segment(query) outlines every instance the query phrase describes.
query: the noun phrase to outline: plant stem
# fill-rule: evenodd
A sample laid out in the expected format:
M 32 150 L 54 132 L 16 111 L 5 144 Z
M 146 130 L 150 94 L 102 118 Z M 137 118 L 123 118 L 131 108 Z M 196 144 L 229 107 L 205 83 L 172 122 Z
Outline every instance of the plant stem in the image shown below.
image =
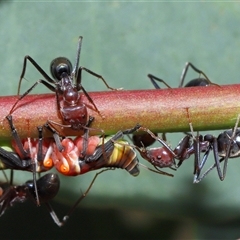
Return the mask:
M 96 117 L 91 127 L 104 130 L 106 134 L 112 134 L 121 129 L 131 128 L 138 123 L 156 132 L 174 132 L 189 131 L 189 120 L 193 123 L 194 130 L 203 130 L 226 129 L 233 127 L 237 117 L 240 112 L 240 84 L 232 85 L 200 87 L 151 90 L 143 90 L 96 92 L 89 93 L 104 118 L 101 117 L 98 113 L 89 108 L 89 115 Z M 55 94 L 41 94 L 39 95 L 28 95 L 21 100 L 12 114 L 15 126 L 21 137 L 37 137 L 36 127 L 44 124 L 48 119 L 63 124 L 60 114 L 57 114 Z M 17 96 L 6 96 L 0 98 L 0 115 L 2 120 L 0 123 L 0 135 L 2 139 L 12 137 L 5 117 L 17 99 Z M 81 135 L 82 131 L 71 131 L 67 128 L 59 129 L 63 135 Z M 93 108 L 84 95 L 82 100 L 91 108 Z M 92 134 L 100 134 L 100 131 L 91 131 Z

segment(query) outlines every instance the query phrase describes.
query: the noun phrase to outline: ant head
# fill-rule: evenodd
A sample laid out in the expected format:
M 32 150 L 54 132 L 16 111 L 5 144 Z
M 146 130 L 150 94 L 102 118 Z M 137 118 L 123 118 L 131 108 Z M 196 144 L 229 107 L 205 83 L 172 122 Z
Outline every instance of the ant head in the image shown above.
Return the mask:
M 150 134 L 146 132 L 142 132 L 141 134 L 133 134 L 132 138 L 134 145 L 135 145 L 141 148 L 142 147 L 147 147 L 151 145 L 156 141 Z M 155 136 L 158 136 L 156 135 L 158 134 L 154 133 Z
M 53 60 L 50 65 L 50 71 L 51 73 L 53 78 L 57 80 L 61 80 L 63 72 L 64 73 L 65 73 L 69 76 L 71 74 L 72 70 L 72 65 L 70 61 L 66 58 L 62 57 L 58 57 Z
M 142 157 L 153 165 L 153 166 L 161 168 L 167 167 L 171 167 L 173 164 L 173 158 L 174 158 L 172 154 L 167 148 L 163 147 L 158 147 L 160 148 L 152 148 L 148 150 L 141 152 L 140 153 Z

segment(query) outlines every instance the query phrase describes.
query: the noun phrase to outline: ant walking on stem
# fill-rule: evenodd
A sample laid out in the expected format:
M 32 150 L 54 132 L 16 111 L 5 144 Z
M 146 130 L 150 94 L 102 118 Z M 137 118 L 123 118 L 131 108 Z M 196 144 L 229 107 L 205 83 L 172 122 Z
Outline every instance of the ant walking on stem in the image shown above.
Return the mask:
M 212 83 L 204 72 L 195 67 L 192 63 L 188 62 L 187 62 L 183 70 L 180 78 L 180 82 L 178 88 L 187 87 L 210 86 L 213 85 L 219 86 L 218 84 Z M 150 137 L 150 135 L 146 133 L 142 133 L 144 134 L 134 134 L 132 138 L 133 142 L 136 146 L 140 147 L 144 146 L 147 147 L 154 143 L 155 139 Z M 155 88 L 156 89 L 161 89 L 161 88 L 157 82 L 160 82 L 164 84 L 167 88 L 171 88 L 164 80 L 155 76 L 151 74 L 147 74 L 148 77 Z M 196 72 L 199 74 L 199 78 L 194 79 L 190 80 L 184 87 L 184 83 L 189 67 L 190 67 Z M 167 138 L 166 137 L 164 133 L 163 139 Z M 200 77 L 202 74 L 205 78 Z M 153 133 L 156 135 L 157 137 L 157 133 Z
M 180 82 L 178 88 L 186 87 L 190 87 L 205 86 L 214 85 L 219 86 L 218 84 L 212 83 L 204 72 L 195 67 L 192 63 L 188 62 L 187 62 L 183 70 L 180 78 Z M 199 73 L 199 76 L 199 78 L 193 79 L 188 82 L 185 86 L 183 86 L 185 78 L 187 74 L 187 73 L 190 66 L 195 72 Z M 156 81 L 163 83 L 163 84 L 169 88 L 171 88 L 165 81 L 151 74 L 148 74 L 148 76 L 151 81 L 153 85 L 156 89 L 160 89 L 160 87 L 157 83 Z M 201 78 L 200 76 L 203 75 L 204 77 L 205 78 Z
M 63 150 L 60 144 L 60 139 L 55 126 L 66 127 L 70 128 L 74 130 L 84 130 L 86 138 L 86 140 L 83 144 L 85 150 L 87 143 L 88 133 L 89 127 L 94 118 L 88 115 L 87 106 L 83 101 L 81 91 L 82 91 L 97 113 L 102 117 L 103 117 L 91 97 L 85 89 L 82 84 L 82 71 L 85 71 L 94 76 L 102 80 L 108 89 L 114 90 L 118 90 L 120 89 L 115 89 L 109 86 L 103 77 L 84 67 L 79 66 L 80 55 L 82 42 L 82 38 L 80 35 L 79 39 L 75 64 L 73 68 L 71 63 L 68 59 L 63 57 L 59 57 L 53 60 L 50 65 L 50 68 L 53 79 L 39 66 L 35 60 L 29 56 L 25 56 L 23 66 L 22 72 L 20 76 L 19 84 L 18 89 L 18 95 L 20 94 L 21 82 L 24 77 L 26 69 L 27 64 L 27 60 L 36 68 L 45 79 L 46 80 L 41 79 L 34 83 L 26 92 L 21 95 L 11 109 L 8 115 L 11 115 L 19 102 L 22 99 L 27 95 L 40 83 L 47 87 L 51 91 L 56 93 L 56 100 L 57 108 L 63 120 L 64 124 L 61 124 L 48 120 L 45 126 L 52 132 L 56 142 L 60 150 Z

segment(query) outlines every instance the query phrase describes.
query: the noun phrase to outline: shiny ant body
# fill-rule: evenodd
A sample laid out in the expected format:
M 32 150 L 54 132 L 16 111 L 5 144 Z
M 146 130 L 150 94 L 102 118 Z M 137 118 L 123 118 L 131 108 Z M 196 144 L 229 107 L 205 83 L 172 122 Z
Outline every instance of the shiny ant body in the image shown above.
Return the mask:
M 57 108 L 63 120 L 64 125 L 48 120 L 46 125 L 49 130 L 51 130 L 60 150 L 62 150 L 62 146 L 60 146 L 60 139 L 55 128 L 55 126 L 67 127 L 76 130 L 85 130 L 86 140 L 88 135 L 89 126 L 93 120 L 93 117 L 89 117 L 86 104 L 83 103 L 83 94 L 87 97 L 88 100 L 91 104 L 96 112 L 101 115 L 100 112 L 92 99 L 82 85 L 82 72 L 83 70 L 96 77 L 101 79 L 108 88 L 114 90 L 118 90 L 110 87 L 102 76 L 95 73 L 88 69 L 84 67 L 79 66 L 80 55 L 82 42 L 82 37 L 79 37 L 76 60 L 75 64 L 73 69 L 71 63 L 68 59 L 63 57 L 59 57 L 53 60 L 50 65 L 50 68 L 53 79 L 38 65 L 38 63 L 29 56 L 25 56 L 23 66 L 22 72 L 20 76 L 19 84 L 18 89 L 18 96 L 20 93 L 20 89 L 22 80 L 25 74 L 27 64 L 27 60 L 36 68 L 45 79 L 45 80 L 40 79 L 31 86 L 26 92 L 22 94 L 13 106 L 10 111 L 9 115 L 11 115 L 19 101 L 25 97 L 28 94 L 40 83 L 47 87 L 51 91 L 56 93 L 56 98 Z M 84 143 L 85 149 L 87 142 L 86 141 Z M 83 93 L 81 95 L 81 90 Z
M 13 180 L 11 176 L 10 184 L 1 184 L 2 193 L 0 196 L 0 217 L 4 214 L 7 208 L 12 207 L 16 203 L 22 203 L 28 200 L 32 200 L 34 203 L 36 198 L 35 189 L 35 185 L 33 180 L 27 180 L 24 184 L 20 185 L 14 185 L 12 182 Z M 55 221 L 55 214 L 49 202 L 51 200 L 56 196 L 59 190 L 60 185 L 60 181 L 58 175 L 52 173 L 48 173 L 38 179 L 36 182 L 37 189 L 40 203 L 44 203 L 47 207 L 54 221 Z
M 105 169 L 96 174 L 86 191 L 82 195 L 70 209 L 67 214 L 63 217 L 62 221 L 60 221 L 54 210 L 51 205 L 50 202 L 57 194 L 59 190 L 60 184 L 60 180 L 57 174 L 48 173 L 38 179 L 36 183 L 39 199 L 41 204 L 44 204 L 47 208 L 54 222 L 60 227 L 64 225 L 79 203 L 86 197 L 98 175 L 107 170 L 109 170 Z M 8 208 L 13 206 L 16 203 L 22 203 L 28 200 L 35 202 L 36 197 L 36 193 L 35 186 L 33 180 L 27 180 L 24 184 L 18 185 L 14 185 L 12 182 L 12 174 L 10 184 L 0 184 L 0 218 Z

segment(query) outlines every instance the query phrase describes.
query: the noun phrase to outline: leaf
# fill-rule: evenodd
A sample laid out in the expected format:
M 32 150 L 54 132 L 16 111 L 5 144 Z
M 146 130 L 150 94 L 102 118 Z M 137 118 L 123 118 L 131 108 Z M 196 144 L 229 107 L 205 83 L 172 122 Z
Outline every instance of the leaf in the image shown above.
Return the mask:
M 102 75 L 111 86 L 129 89 L 140 89 L 153 88 L 146 76 L 149 72 L 167 81 L 170 86 L 177 88 L 184 63 L 190 61 L 201 70 L 214 82 L 220 84 L 239 83 L 239 67 L 240 63 L 239 52 L 239 4 L 231 3 L 214 3 L 194 2 L 190 3 L 164 2 L 81 2 L 41 1 L 37 2 L 3 1 L 0 4 L 1 28 L 1 46 L 0 50 L 1 70 L 1 85 L 0 94 L 5 95 L 14 95 L 17 91 L 18 80 L 22 69 L 23 56 L 29 55 L 35 59 L 44 70 L 48 71 L 50 61 L 57 56 L 65 56 L 74 61 L 78 36 L 84 36 L 80 64 Z M 78 213 L 73 214 L 66 227 L 60 230 L 55 227 L 47 213 L 39 216 L 40 209 L 22 204 L 8 210 L 0 220 L 2 228 L 8 232 L 0 234 L 4 237 L 12 237 L 57 238 L 105 238 L 162 238 L 210 238 L 239 237 L 234 224 L 224 224 L 239 217 L 240 190 L 238 186 L 239 164 L 238 158 L 229 161 L 228 173 L 224 182 L 220 182 L 215 172 L 211 173 L 204 181 L 197 185 L 192 185 L 193 157 L 175 173 L 174 179 L 151 173 L 143 169 L 138 177 L 134 178 L 126 172 L 118 170 L 108 172 L 100 176 L 89 195 L 82 203 Z M 91 173 L 70 179 L 65 177 L 61 178 L 63 191 L 57 201 L 72 202 L 79 194 L 80 189 L 86 189 L 93 176 Z M 106 90 L 101 82 L 84 72 L 83 83 L 87 91 Z M 27 89 L 37 80 L 43 77 L 28 63 L 26 77 L 21 92 Z M 175 147 L 183 134 L 167 134 L 168 140 Z M 31 174 L 17 172 L 16 181 L 20 183 L 31 178 Z M 42 86 L 37 86 L 32 93 L 50 92 Z M 198 77 L 197 73 L 189 72 L 187 80 Z M 210 228 L 214 222 L 215 226 L 210 233 Z M 212 157 L 208 162 L 214 162 Z M 34 216 L 30 219 L 31 211 Z M 8 230 L 14 227 L 14 231 Z

